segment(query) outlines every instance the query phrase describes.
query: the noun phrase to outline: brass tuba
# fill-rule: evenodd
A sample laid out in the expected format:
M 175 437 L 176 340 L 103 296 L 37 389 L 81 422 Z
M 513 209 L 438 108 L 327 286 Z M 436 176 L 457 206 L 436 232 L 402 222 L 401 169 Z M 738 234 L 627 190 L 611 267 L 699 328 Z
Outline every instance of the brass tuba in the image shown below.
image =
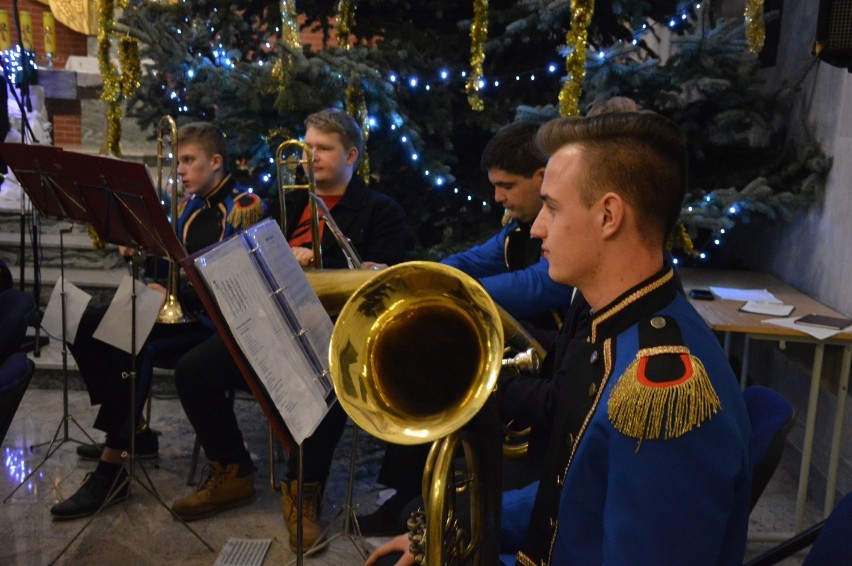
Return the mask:
M 176 231 L 178 220 L 178 180 L 177 167 L 178 159 L 177 155 L 178 151 L 177 128 L 174 120 L 171 116 L 167 115 L 162 117 L 157 126 L 157 158 L 158 180 L 157 187 L 161 201 L 167 191 L 163 181 L 163 176 L 166 142 L 169 146 L 169 157 L 171 166 L 168 180 L 171 184 L 170 199 L 170 213 L 172 229 Z M 158 314 L 156 322 L 167 324 L 176 324 L 189 322 L 193 320 L 191 316 L 184 314 L 177 297 L 180 280 L 179 267 L 174 260 L 169 259 L 169 265 L 167 291 L 166 299 Z
M 479 412 L 493 392 L 503 359 L 504 326 L 500 320 L 508 320 L 476 280 L 449 266 L 428 262 L 409 262 L 370 274 L 370 278 L 345 303 L 335 325 L 330 344 L 330 373 L 338 401 L 355 423 L 371 435 L 396 444 L 417 444 L 434 441 L 423 480 L 428 526 L 423 546 L 427 565 L 472 561 L 478 565 L 496 561 L 496 528 L 499 521 L 499 497 L 494 497 L 494 485 L 484 485 L 480 471 L 499 467 L 499 448 L 494 462 L 481 463 L 461 428 Z M 460 484 L 470 491 L 471 518 L 469 531 L 454 520 L 454 496 Z M 467 460 L 467 475 L 459 480 L 452 465 L 457 446 L 463 447 Z M 326 294 L 321 283 L 308 272 L 309 281 L 322 300 Z M 327 308 L 336 309 L 340 300 L 328 300 Z M 499 433 L 490 435 L 499 442 Z
M 316 184 L 314 179 L 313 160 L 313 154 L 311 148 L 305 143 L 296 139 L 287 139 L 277 147 L 275 158 L 279 192 L 280 212 L 280 225 L 282 233 L 286 235 L 286 208 L 284 196 L 284 190 L 308 190 L 310 196 L 309 201 L 311 221 L 313 261 L 315 269 L 322 269 L 322 256 L 319 226 L 319 217 L 316 199 Z M 302 168 L 305 178 L 305 182 L 297 182 L 300 167 Z M 294 149 L 298 152 L 298 156 L 294 155 Z

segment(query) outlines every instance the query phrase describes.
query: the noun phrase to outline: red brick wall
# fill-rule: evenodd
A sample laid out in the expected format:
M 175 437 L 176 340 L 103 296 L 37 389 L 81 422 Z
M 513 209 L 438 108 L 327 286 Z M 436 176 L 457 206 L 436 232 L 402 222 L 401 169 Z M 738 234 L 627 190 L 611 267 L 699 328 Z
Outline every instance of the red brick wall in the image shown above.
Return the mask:
M 64 113 L 54 112 L 48 108 L 48 115 L 53 125 L 54 145 L 58 146 L 81 145 L 81 117 L 79 111 L 79 104 L 74 105 L 66 105 Z M 64 68 L 69 56 L 74 55 L 83 56 L 87 55 L 87 37 L 67 27 L 57 20 L 55 22 L 56 52 L 53 59 L 55 68 Z M 19 11 L 30 13 L 32 22 L 33 34 L 33 48 L 36 53 L 36 63 L 43 67 L 46 63 L 44 44 L 43 14 L 50 11 L 49 6 L 32 0 L 18 0 Z M 9 15 L 10 38 L 14 46 L 18 40 L 18 29 L 16 24 L 11 0 L 0 0 L 0 9 L 6 10 Z
M 81 132 L 81 117 L 79 114 L 75 115 L 65 115 L 53 114 L 53 125 L 54 145 L 61 147 L 72 145 L 80 145 L 82 137 Z
M 56 52 L 54 56 L 54 67 L 64 68 L 69 55 L 78 55 L 83 56 L 87 55 L 87 39 L 85 35 L 77 33 L 56 20 Z M 36 62 L 40 65 L 45 64 L 44 43 L 43 12 L 50 12 L 49 6 L 33 0 L 19 0 L 18 5 L 19 10 L 31 13 L 33 32 L 33 47 L 36 53 Z M 15 21 L 11 0 L 0 0 L 0 8 L 8 11 L 11 37 L 13 45 L 18 41 L 18 31 Z

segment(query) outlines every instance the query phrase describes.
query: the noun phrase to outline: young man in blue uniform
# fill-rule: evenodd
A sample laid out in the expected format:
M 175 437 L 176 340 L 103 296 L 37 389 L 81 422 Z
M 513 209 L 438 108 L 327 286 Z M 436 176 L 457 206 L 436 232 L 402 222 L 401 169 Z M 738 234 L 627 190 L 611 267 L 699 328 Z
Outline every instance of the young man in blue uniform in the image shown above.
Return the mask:
M 496 303 L 525 325 L 528 331 L 547 344 L 561 325 L 561 317 L 571 298 L 571 287 L 554 281 L 548 274 L 548 262 L 541 255 L 541 240 L 530 235 L 531 225 L 542 206 L 540 192 L 546 160 L 536 147 L 535 138 L 539 123 L 520 121 L 503 127 L 486 144 L 481 157 L 481 168 L 494 188 L 494 201 L 505 209 L 504 226 L 493 236 L 480 244 L 446 258 L 440 262 L 456 268 L 477 279 Z M 378 483 L 395 490 L 395 494 L 372 514 L 357 517 L 361 532 L 368 536 L 393 534 L 405 520 L 400 514 L 410 501 L 420 493 L 422 472 L 430 445 L 404 446 L 389 444 L 379 472 Z
M 84 379 L 92 403 L 101 405 L 94 426 L 107 434 L 104 447 L 86 445 L 78 447 L 78 454 L 100 460 L 96 470 L 87 476 L 76 493 L 51 508 L 52 517 L 60 520 L 87 516 L 95 513 L 104 501 L 113 485 L 121 485 L 111 503 L 122 501 L 129 495 L 128 484 L 114 481 L 123 472 L 122 466 L 130 446 L 130 431 L 135 430 L 149 389 L 153 363 L 149 352 L 151 348 L 189 349 L 214 332 L 212 324 L 198 321 L 181 325 L 155 324 L 140 354 L 135 407 L 136 423 L 130 423 L 128 380 L 122 379 L 121 374 L 130 368 L 131 357 L 126 353 L 92 337 L 107 309 L 95 307 L 86 309 L 74 341 L 69 347 Z M 183 125 L 178 131 L 177 170 L 187 194 L 180 204 L 177 234 L 190 254 L 226 238 L 258 221 L 264 216 L 265 208 L 260 198 L 240 188 L 228 172 L 228 148 L 224 137 L 210 123 L 197 122 Z M 136 433 L 136 457 L 156 457 L 159 443 L 153 432 L 146 428 L 142 433 Z M 200 310 L 200 301 L 189 286 L 179 290 L 183 312 L 190 313 Z M 158 284 L 152 282 L 150 286 L 166 294 L 167 290 Z M 135 250 L 123 249 L 122 254 L 133 255 Z
M 748 455 L 749 426 L 742 395 L 717 339 L 678 291 L 673 272 L 664 262 L 663 245 L 677 220 L 686 185 L 685 137 L 675 124 L 655 114 L 634 112 L 554 120 L 539 131 L 540 146 L 550 155 L 542 188 L 543 207 L 530 233 L 540 238 L 552 279 L 577 287 L 565 324 L 539 376 L 505 377 L 498 386 L 501 411 L 534 416 L 532 425 L 547 428 L 545 460 L 539 482 L 504 495 L 501 531 L 503 564 L 539 565 L 556 564 L 685 564 L 730 565 L 742 563 L 748 522 L 750 475 Z M 406 549 L 407 541 L 403 535 L 375 554 Z

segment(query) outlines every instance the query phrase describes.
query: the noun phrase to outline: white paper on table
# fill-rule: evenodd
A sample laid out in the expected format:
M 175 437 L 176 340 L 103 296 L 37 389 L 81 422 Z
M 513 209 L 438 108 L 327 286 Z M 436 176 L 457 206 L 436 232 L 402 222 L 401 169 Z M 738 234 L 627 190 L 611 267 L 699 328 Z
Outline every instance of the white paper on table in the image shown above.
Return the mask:
M 782 318 L 764 320 L 761 322 L 800 331 L 820 340 L 824 340 L 840 333 L 848 333 L 852 332 L 852 325 L 844 329 L 838 329 L 825 328 L 800 324 L 796 324 L 796 320 L 802 317 L 797 317 L 796 319 Z
M 80 320 L 92 296 L 74 285 L 72 282 L 64 281 L 65 321 L 65 332 L 64 337 L 67 343 L 73 343 L 75 339 Z M 54 287 L 43 317 L 41 324 L 47 334 L 61 341 L 63 337 L 62 324 L 62 301 L 63 279 L 61 275 Z
M 97 339 L 131 354 L 132 330 L 132 303 L 133 279 L 125 274 L 101 322 L 92 336 Z M 150 288 L 145 284 L 137 280 L 135 284 L 136 331 L 135 342 L 136 350 L 135 354 L 139 353 L 153 327 L 163 302 L 163 295 L 159 292 Z
M 742 301 L 782 302 L 766 289 L 744 289 L 709 286 L 710 289 L 719 299 Z

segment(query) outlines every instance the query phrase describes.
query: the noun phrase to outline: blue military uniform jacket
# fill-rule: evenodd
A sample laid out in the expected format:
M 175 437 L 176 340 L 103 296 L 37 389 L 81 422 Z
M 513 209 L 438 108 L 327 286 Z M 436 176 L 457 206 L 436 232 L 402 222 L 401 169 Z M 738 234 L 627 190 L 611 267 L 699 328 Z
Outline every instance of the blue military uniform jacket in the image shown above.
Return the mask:
M 190 255 L 217 242 L 227 239 L 240 230 L 247 228 L 262 219 L 266 213 L 266 206 L 256 194 L 247 192 L 229 174 L 207 196 L 190 195 L 184 198 L 178 205 L 177 235 Z M 182 305 L 188 312 L 201 312 L 202 306 L 194 291 L 187 284 L 181 286 L 179 299 Z M 208 326 L 212 327 L 212 323 L 204 317 L 202 321 Z
M 741 392 L 717 340 L 685 298 L 678 293 L 672 270 L 668 269 L 631 290 L 605 308 L 591 314 L 586 341 L 562 349 L 563 358 L 552 361 L 550 377 L 560 379 L 559 368 L 570 368 L 563 379 L 541 480 L 535 485 L 505 495 L 501 541 L 510 545 L 523 540 L 516 558 L 520 565 L 622 565 L 741 565 L 746 541 L 750 488 L 748 452 L 749 425 Z
M 479 280 L 493 300 L 515 318 L 525 319 L 557 309 L 563 309 L 570 301 L 572 288 L 554 281 L 548 276 L 548 261 L 541 257 L 541 240 L 529 236 L 530 225 L 522 225 L 513 220 L 502 228 L 496 235 L 479 245 L 446 258 L 441 262 L 458 269 Z M 525 293 L 519 293 L 518 289 L 525 289 Z

